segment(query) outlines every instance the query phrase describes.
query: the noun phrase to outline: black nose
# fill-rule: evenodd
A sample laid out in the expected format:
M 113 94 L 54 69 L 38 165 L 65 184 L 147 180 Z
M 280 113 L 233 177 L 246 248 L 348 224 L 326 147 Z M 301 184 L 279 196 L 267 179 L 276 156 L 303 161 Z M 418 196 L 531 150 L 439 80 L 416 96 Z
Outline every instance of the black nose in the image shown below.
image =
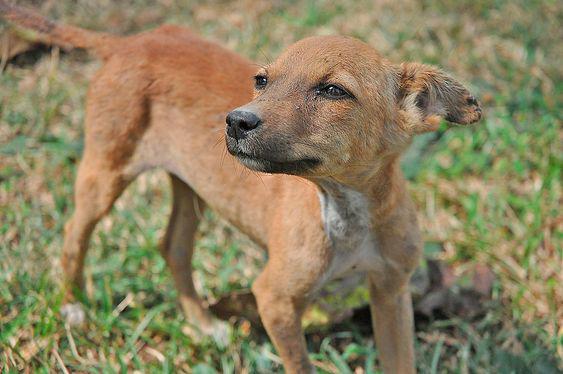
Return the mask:
M 260 118 L 255 114 L 251 112 L 245 111 L 236 110 L 229 113 L 226 118 L 227 128 L 227 134 L 232 137 L 236 139 L 242 138 L 246 136 L 248 132 L 260 126 L 262 122 Z

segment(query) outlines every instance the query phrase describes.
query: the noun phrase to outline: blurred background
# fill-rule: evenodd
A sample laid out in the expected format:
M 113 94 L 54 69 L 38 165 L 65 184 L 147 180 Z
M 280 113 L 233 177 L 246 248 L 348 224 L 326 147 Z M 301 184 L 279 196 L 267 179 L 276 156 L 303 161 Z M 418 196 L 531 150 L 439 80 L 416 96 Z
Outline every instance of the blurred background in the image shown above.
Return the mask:
M 394 62 L 414 60 L 438 65 L 468 85 L 483 103 L 485 119 L 472 127 L 448 129 L 417 138 L 403 162 L 425 238 L 425 260 L 415 277 L 418 370 L 424 373 L 559 373 L 563 368 L 563 249 L 561 203 L 562 130 L 561 125 L 563 38 L 563 3 L 559 1 L 446 0 L 410 1 L 305 1 L 55 0 L 16 2 L 39 10 L 52 19 L 96 30 L 130 34 L 168 23 L 183 25 L 260 63 L 267 63 L 293 42 L 310 35 L 333 34 L 351 35 L 366 41 Z M 97 226 L 87 261 L 86 324 L 71 329 L 62 322 L 59 257 L 64 223 L 72 211 L 73 182 L 83 145 L 84 100 L 88 82 L 101 63 L 80 50 L 66 51 L 30 43 L 0 22 L 0 367 L 15 372 L 27 368 L 77 371 L 252 372 L 281 371 L 280 361 L 265 333 L 242 318 L 231 318 L 235 330 L 228 346 L 220 347 L 211 341 L 194 342 L 186 335 L 171 276 L 157 248 L 168 218 L 171 194 L 165 173 L 154 171 L 141 176 L 120 198 L 111 214 Z M 320 300 L 305 316 L 310 355 L 320 373 L 373 373 L 377 366 L 377 350 L 372 341 L 366 309 L 366 290 L 362 287 L 350 293 L 335 286 L 335 295 Z M 265 253 L 210 212 L 206 212 L 196 245 L 195 274 L 198 290 L 213 303 L 233 291 L 247 290 L 265 260 Z

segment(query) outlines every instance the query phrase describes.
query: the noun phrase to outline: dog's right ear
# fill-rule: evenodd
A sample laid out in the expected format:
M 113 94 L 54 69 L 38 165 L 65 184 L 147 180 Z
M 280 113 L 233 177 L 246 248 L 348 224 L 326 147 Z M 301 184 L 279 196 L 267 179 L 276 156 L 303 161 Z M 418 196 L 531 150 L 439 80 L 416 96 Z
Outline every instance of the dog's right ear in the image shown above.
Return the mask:
M 406 127 L 409 132 L 414 134 L 437 130 L 442 118 L 452 123 L 467 124 L 477 122 L 482 117 L 482 111 L 477 100 L 464 86 L 442 71 L 434 67 L 418 63 L 403 63 L 400 67 L 400 77 L 398 97 L 400 109 L 403 115 L 402 125 Z

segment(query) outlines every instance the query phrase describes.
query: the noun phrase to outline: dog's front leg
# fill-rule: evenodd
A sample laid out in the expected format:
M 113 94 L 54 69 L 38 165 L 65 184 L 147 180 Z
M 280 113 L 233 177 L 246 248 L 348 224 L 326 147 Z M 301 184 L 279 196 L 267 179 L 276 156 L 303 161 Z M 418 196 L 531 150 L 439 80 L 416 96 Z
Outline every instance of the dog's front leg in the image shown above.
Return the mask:
M 376 346 L 380 354 L 380 363 L 385 374 L 415 373 L 414 357 L 413 316 L 411 298 L 408 288 L 408 284 L 398 290 L 386 290 L 372 277 L 368 277 L 370 292 L 370 302 Z
M 286 291 L 291 290 L 291 284 L 287 278 L 280 278 L 267 266 L 263 273 L 258 277 L 253 285 L 252 290 L 256 298 L 259 312 L 263 325 L 282 359 L 286 373 L 314 373 L 313 367 L 309 361 L 301 323 L 301 319 L 306 303 L 304 299 L 296 298 Z
M 379 270 L 368 274 L 368 278 L 370 293 L 370 304 L 375 337 L 377 348 L 380 353 L 380 363 L 385 374 L 406 373 L 415 373 L 414 344 L 414 328 L 412 306 L 409 284 L 412 272 L 418 266 L 422 251 L 422 245 L 414 211 L 409 200 L 405 200 L 402 206 L 383 223 L 378 225 L 375 229 L 375 234 L 378 239 L 379 249 L 384 265 Z

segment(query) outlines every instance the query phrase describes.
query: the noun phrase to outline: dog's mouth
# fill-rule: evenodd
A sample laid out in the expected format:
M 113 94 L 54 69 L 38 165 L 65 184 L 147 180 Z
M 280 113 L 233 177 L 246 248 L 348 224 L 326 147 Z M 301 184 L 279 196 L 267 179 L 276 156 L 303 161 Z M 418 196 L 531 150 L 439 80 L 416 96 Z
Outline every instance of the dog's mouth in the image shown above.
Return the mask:
M 275 161 L 243 154 L 236 155 L 237 157 L 242 164 L 251 169 L 258 171 L 270 173 L 277 173 L 298 174 L 306 172 L 316 167 L 320 162 L 318 159 L 306 158 L 296 160 L 280 161 Z
M 249 143 L 248 139 L 238 141 L 227 135 L 226 140 L 228 152 L 239 160 L 239 162 L 251 170 L 268 173 L 280 173 L 298 175 L 305 174 L 321 164 L 321 159 L 309 157 L 292 158 L 288 156 L 288 152 L 283 152 L 279 149 L 279 144 L 273 144 L 272 147 L 267 147 L 262 143 Z M 256 149 L 257 144 L 260 144 L 260 150 Z
M 312 158 L 304 158 L 293 160 L 274 160 L 244 153 L 239 151 L 239 152 L 232 153 L 242 164 L 250 169 L 261 172 L 270 173 L 301 174 L 314 169 L 320 162 L 320 160 Z

